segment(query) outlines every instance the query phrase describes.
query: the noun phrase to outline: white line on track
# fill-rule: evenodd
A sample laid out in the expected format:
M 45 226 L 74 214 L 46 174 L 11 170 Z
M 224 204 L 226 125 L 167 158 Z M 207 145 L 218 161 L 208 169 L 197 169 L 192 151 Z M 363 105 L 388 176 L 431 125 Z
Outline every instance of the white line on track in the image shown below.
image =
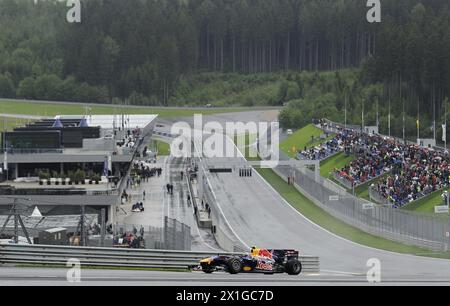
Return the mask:
M 240 237 L 235 231 L 230 224 L 223 211 L 215 194 L 213 189 L 211 187 L 211 190 L 215 199 L 216 199 L 216 204 L 227 225 L 230 229 L 235 237 L 248 249 L 250 250 L 251 249 L 249 245 L 243 241 Z M 194 147 L 198 155 L 198 156 L 202 156 L 198 150 L 196 143 L 196 139 L 194 139 Z M 210 187 L 211 186 L 212 186 L 207 175 L 205 175 L 207 181 Z M 202 166 L 204 173 L 207 174 L 207 171 Z M 240 153 L 239 149 L 238 152 Z
M 399 253 L 391 251 L 376 248 L 365 245 L 352 241 L 333 233 L 317 224 L 306 217 L 282 197 L 257 171 L 255 171 L 260 178 L 279 196 L 285 205 L 286 205 L 305 220 L 316 227 L 338 239 L 357 246 L 387 254 L 394 255 L 400 255 L 406 257 L 421 258 L 419 259 L 434 261 L 444 261 L 448 262 L 448 259 L 424 257 L 410 254 L 403 253 Z M 309 201 L 311 196 L 310 197 L 309 193 L 307 197 Z M 313 205 L 317 205 L 314 202 Z M 279 175 L 275 173 L 277 176 Z

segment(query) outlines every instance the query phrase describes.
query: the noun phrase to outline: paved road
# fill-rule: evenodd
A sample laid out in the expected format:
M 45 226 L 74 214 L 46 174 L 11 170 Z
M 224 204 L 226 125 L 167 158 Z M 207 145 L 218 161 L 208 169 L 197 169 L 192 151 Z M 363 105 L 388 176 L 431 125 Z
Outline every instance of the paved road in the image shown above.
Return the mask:
M 27 268 L 17 269 L 4 267 L 0 267 L 0 286 L 28 286 L 32 285 L 49 286 L 57 285 L 62 286 L 133 286 L 141 285 L 148 286 L 193 286 L 197 287 L 212 286 L 241 286 L 245 287 L 252 286 L 309 286 L 314 285 L 329 286 L 354 285 L 449 285 L 446 280 L 431 279 L 411 280 L 399 278 L 377 284 L 369 284 L 363 276 L 340 275 L 333 273 L 311 274 L 303 274 L 299 276 L 277 275 L 267 275 L 249 274 L 231 275 L 221 272 L 210 275 L 206 275 L 201 272 L 167 272 L 145 271 L 99 270 L 81 270 L 81 283 L 67 283 L 67 269 Z
M 23 99 L 18 99 L 0 98 L 0 102 L 19 102 L 26 103 L 47 104 L 51 104 L 83 106 L 96 106 L 101 107 L 122 108 L 128 108 L 146 109 L 144 108 L 153 109 L 169 109 L 177 110 L 181 109 L 190 110 L 225 110 L 231 108 L 231 107 L 216 107 L 212 108 L 204 106 L 189 106 L 185 107 L 173 106 L 148 106 L 130 105 L 112 104 L 90 103 L 78 102 L 56 101 L 31 100 Z M 255 108 L 260 109 L 280 109 L 280 107 L 274 106 L 258 106 L 253 108 L 251 107 L 232 107 L 233 109 L 242 109 L 243 111 L 248 110 L 250 111 Z
M 158 228 L 164 227 L 164 221 L 165 217 L 171 218 L 187 225 L 191 228 L 191 234 L 192 242 L 191 251 L 217 251 L 221 249 L 216 243 L 212 234 L 208 231 L 199 228 L 193 214 L 193 208 L 187 200 L 187 196 L 188 188 L 186 178 L 181 179 L 180 172 L 185 170 L 185 160 L 163 156 L 158 158 L 157 163 L 151 166 L 156 168 L 161 167 L 163 171 L 161 176 L 149 178 L 148 182 L 142 181 L 140 186 L 130 187 L 127 191 L 131 196 L 131 200 L 127 203 L 121 206 L 122 209 L 119 214 L 119 224 L 123 225 L 136 226 L 138 230 L 140 226 Z M 144 202 L 145 212 L 131 212 L 133 203 Z M 174 195 L 169 195 L 166 190 L 165 187 L 168 182 L 174 185 Z M 143 196 L 144 189 L 146 193 L 145 200 Z
M 53 118 L 54 117 L 39 116 L 33 115 L 15 114 L 10 114 L 2 113 L 1 112 L 0 117 L 5 118 L 20 119 L 24 119 L 37 120 Z

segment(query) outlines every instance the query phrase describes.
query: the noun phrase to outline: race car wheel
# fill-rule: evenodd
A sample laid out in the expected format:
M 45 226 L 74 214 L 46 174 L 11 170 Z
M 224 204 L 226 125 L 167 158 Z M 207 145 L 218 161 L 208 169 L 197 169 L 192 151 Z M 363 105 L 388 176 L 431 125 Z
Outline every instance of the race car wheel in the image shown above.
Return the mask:
M 300 274 L 302 270 L 302 267 L 301 262 L 295 259 L 292 259 L 287 262 L 285 267 L 286 271 L 289 275 L 298 275 Z
M 237 258 L 232 258 L 228 261 L 227 266 L 228 264 L 228 272 L 231 274 L 238 274 L 242 269 L 242 261 Z

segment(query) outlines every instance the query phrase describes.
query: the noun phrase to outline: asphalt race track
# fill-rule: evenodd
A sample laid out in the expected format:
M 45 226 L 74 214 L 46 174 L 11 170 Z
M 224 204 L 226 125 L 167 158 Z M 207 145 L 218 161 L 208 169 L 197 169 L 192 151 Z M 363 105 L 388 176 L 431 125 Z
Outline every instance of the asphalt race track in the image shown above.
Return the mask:
M 199 272 L 165 272 L 110 270 L 81 270 L 81 281 L 77 283 L 69 283 L 66 276 L 67 270 L 55 268 L 46 269 L 40 268 L 15 268 L 1 267 L 0 272 L 0 286 L 30 286 L 34 285 L 45 286 L 51 286 L 55 285 L 62 286 L 136 286 L 140 285 L 163 286 L 252 286 L 312 286 L 316 285 L 331 286 L 358 285 L 375 285 L 367 282 L 365 276 L 340 275 L 331 273 L 311 274 L 303 274 L 299 276 L 247 274 L 231 275 L 221 272 L 209 275 Z M 382 282 L 376 285 L 448 285 L 448 281 L 435 279 L 409 280 L 400 278 Z

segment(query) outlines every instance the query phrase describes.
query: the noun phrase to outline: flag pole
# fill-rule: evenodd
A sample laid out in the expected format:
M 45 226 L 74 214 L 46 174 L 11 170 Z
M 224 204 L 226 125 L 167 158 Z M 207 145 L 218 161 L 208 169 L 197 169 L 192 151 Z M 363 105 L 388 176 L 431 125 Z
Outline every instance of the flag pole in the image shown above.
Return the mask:
M 390 85 L 388 85 L 388 100 L 389 106 L 388 123 L 389 137 L 391 137 L 391 100 Z
M 443 138 L 444 136 L 445 151 L 447 151 L 447 101 L 448 103 L 447 98 L 445 98 L 444 103 L 444 119 L 445 125 L 444 134 Z
M 419 145 L 420 143 L 420 103 L 418 99 L 417 108 L 417 112 L 418 110 L 417 117 L 417 141 Z

